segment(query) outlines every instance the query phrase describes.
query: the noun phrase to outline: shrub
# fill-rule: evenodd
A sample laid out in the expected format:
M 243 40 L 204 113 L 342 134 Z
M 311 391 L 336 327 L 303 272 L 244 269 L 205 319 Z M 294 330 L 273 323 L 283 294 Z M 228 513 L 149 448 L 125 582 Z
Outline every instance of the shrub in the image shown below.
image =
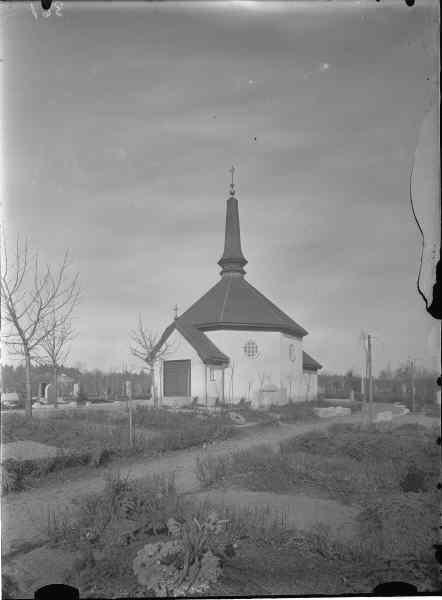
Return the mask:
M 43 417 L 29 417 L 19 414 L 8 415 L 4 423 L 3 436 L 3 442 L 9 442 L 23 440 L 29 440 L 58 447 L 64 450 L 70 449 L 79 452 L 85 452 L 106 446 L 111 447 L 120 452 L 127 448 L 129 439 L 127 428 L 119 427 L 115 424 L 107 427 L 103 423 L 103 413 L 100 421 L 85 408 L 85 412 L 80 411 L 72 415 L 62 411 Z
M 33 480 L 38 480 L 48 474 L 68 468 L 90 464 L 98 467 L 102 465 L 111 458 L 112 452 L 106 449 L 96 450 L 95 455 L 88 452 L 82 453 L 60 453 L 53 457 L 38 459 L 29 459 L 21 461 L 11 458 L 6 460 L 2 466 L 2 492 L 6 493 L 23 490 L 26 486 L 32 484 Z
M 208 455 L 202 458 L 197 458 L 196 465 L 196 473 L 199 480 L 205 487 L 219 483 L 226 479 L 232 479 L 253 490 L 263 490 L 282 491 L 289 488 L 291 480 L 291 471 L 286 457 L 276 452 L 270 446 L 262 445 L 250 449 L 240 450 L 227 455 L 214 456 Z
M 24 486 L 22 478 L 16 464 L 17 461 L 12 462 L 14 459 L 8 459 L 5 463 L 1 465 L 1 492 L 3 496 L 8 493 L 22 490 Z
M 315 485 L 346 502 L 369 495 L 393 492 L 399 489 L 400 476 L 394 463 L 388 460 L 377 463 L 370 460 L 358 461 L 344 456 L 338 457 L 327 457 L 307 452 L 292 452 L 290 445 L 282 444 L 279 452 L 264 444 L 225 455 L 215 456 L 209 455 L 197 458 L 196 473 L 200 482 L 206 487 L 228 481 L 239 484 L 253 491 L 264 491 L 285 492 L 299 485 Z
M 228 478 L 233 478 L 252 490 L 276 490 L 280 491 L 288 489 L 291 479 L 290 467 L 285 457 L 273 450 L 270 446 L 259 445 L 249 449 L 240 450 L 230 454 L 215 456 L 208 455 L 202 458 L 198 457 L 196 463 L 196 473 L 199 480 L 205 487 L 219 483 Z
M 293 402 L 283 406 L 271 406 L 270 410 L 278 413 L 281 421 L 286 422 L 310 421 L 318 419 L 318 417 L 314 411 L 315 404 L 312 402 Z
M 238 479 L 249 489 L 257 491 L 285 491 L 289 489 L 292 481 L 292 470 L 286 456 L 274 450 L 270 446 L 260 445 L 252 448 L 238 451 L 232 454 L 231 462 L 234 475 L 239 475 Z
M 162 452 L 178 450 L 201 445 L 212 441 L 228 439 L 233 434 L 234 430 L 232 425 L 226 425 L 222 422 L 212 421 L 201 421 L 197 422 L 192 418 L 191 425 L 175 430 L 166 431 L 160 436 L 155 437 L 147 441 L 145 445 L 146 450 L 157 452 Z
M 438 450 L 433 434 L 424 427 L 419 425 L 409 424 L 397 427 L 390 425 L 385 428 L 374 425 L 367 427 L 361 425 L 335 424 L 323 432 L 313 432 L 292 438 L 283 442 L 280 446 L 283 452 L 305 452 L 326 457 L 345 457 L 368 464 L 368 462 L 379 465 L 387 460 L 391 461 L 401 478 L 412 465 L 423 470 L 426 483 L 431 486 L 436 484 L 439 461 Z
M 94 548 L 108 550 L 112 545 L 128 543 L 130 537 L 145 532 L 158 533 L 166 528 L 167 519 L 180 513 L 180 503 L 173 476 L 155 476 L 142 482 L 130 481 L 128 477 L 123 477 L 117 472 L 109 472 L 105 478 L 105 485 L 102 492 L 87 495 L 77 502 L 75 519 L 63 520 L 53 518 L 48 521 L 48 535 L 53 544 L 63 541 L 73 548 L 82 550 Z
M 211 585 L 217 581 L 221 573 L 220 558 L 215 554 L 216 536 L 222 532 L 225 522 L 219 519 L 214 511 L 201 524 L 195 517 L 186 519 L 182 524 L 172 518 L 168 520 L 167 525 L 171 540 L 146 545 L 138 553 L 133 563 L 133 569 L 140 584 L 148 591 L 153 591 L 156 596 L 185 596 L 189 594 L 200 594 L 208 591 Z
M 197 424 L 195 419 L 195 415 L 182 412 L 175 412 L 164 409 L 155 409 L 143 406 L 137 406 L 133 414 L 135 425 L 139 427 L 143 427 L 149 429 L 173 431 L 178 429 L 183 430 L 193 427 Z M 213 416 L 207 414 L 204 422 L 219 426 L 224 425 L 232 425 L 229 419 L 220 415 Z
M 425 474 L 423 470 L 418 468 L 414 465 L 411 465 L 402 479 L 400 483 L 401 488 L 405 493 L 412 492 L 422 492 L 427 490 L 427 486 L 426 481 Z

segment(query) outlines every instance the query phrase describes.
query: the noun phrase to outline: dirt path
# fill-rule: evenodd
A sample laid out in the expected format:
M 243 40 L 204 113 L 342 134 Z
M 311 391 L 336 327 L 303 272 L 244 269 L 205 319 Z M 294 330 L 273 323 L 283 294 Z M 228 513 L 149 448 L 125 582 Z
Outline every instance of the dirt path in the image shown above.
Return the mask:
M 92 471 L 80 479 L 52 484 L 44 487 L 9 495 L 2 498 L 1 516 L 2 532 L 2 556 L 17 552 L 31 545 L 43 544 L 47 537 L 48 514 L 61 516 L 75 509 L 74 501 L 87 493 L 100 492 L 104 486 L 104 476 L 103 471 L 98 475 Z M 142 479 L 155 474 L 175 473 L 177 487 L 180 492 L 194 492 L 200 488 L 194 471 L 196 458 L 208 451 L 200 448 L 185 451 L 177 451 L 156 459 L 139 460 L 119 468 L 121 475 L 136 479 Z M 299 424 L 282 424 L 276 427 L 251 432 L 245 437 L 232 439 L 214 444 L 209 446 L 211 454 L 221 454 L 263 443 L 275 446 L 284 439 L 311 431 L 325 429 L 334 422 L 345 423 L 357 422 L 361 420 L 361 412 L 350 416 Z M 396 419 L 397 424 L 412 420 L 407 416 Z
M 75 509 L 74 501 L 85 494 L 102 491 L 104 484 L 104 476 L 92 472 L 83 478 L 74 481 L 52 484 L 48 486 L 5 496 L 2 500 L 2 556 L 18 551 L 22 547 L 45 542 L 47 535 L 48 514 L 60 516 Z M 156 474 L 175 473 L 177 487 L 180 492 L 196 491 L 199 486 L 194 470 L 196 458 L 208 451 L 202 448 L 174 452 L 160 458 L 151 460 L 145 459 L 120 468 L 120 474 L 137 480 Z M 327 428 L 332 422 L 354 422 L 359 420 L 359 414 L 348 417 L 301 424 L 282 424 L 277 427 L 255 431 L 243 438 L 226 440 L 209 446 L 211 454 L 221 454 L 262 443 L 276 446 L 283 439 L 315 430 Z

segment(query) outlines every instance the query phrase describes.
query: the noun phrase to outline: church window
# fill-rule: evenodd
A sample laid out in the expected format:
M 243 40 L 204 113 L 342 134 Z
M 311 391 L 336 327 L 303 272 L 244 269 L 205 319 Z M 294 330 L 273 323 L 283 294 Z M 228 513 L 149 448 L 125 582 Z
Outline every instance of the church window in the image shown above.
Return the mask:
M 294 344 L 290 344 L 289 347 L 289 357 L 292 362 L 295 362 L 296 358 L 296 348 Z
M 215 381 L 215 372 L 214 368 L 210 368 L 209 371 L 209 375 L 210 381 Z
M 258 355 L 258 347 L 256 343 L 252 340 L 248 340 L 244 347 L 244 352 L 247 357 L 252 358 L 256 358 Z

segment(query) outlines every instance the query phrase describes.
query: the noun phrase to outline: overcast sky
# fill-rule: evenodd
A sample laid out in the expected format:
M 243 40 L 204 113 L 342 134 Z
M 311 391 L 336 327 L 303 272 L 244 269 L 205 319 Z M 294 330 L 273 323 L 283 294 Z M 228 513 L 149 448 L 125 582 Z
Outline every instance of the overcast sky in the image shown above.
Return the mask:
M 49 262 L 57 264 L 68 247 L 82 283 L 82 301 L 75 320 L 78 336 L 72 348 L 71 362 L 107 369 L 125 362 L 140 367 L 128 354 L 128 334 L 141 311 L 148 328 L 159 332 L 172 321 L 175 303 L 183 311 L 218 280 L 231 164 L 235 168 L 247 279 L 308 331 L 304 346 L 330 372 L 362 367 L 361 329 L 374 333 L 374 370 L 415 357 L 424 365 L 437 368 L 438 324 L 428 316 L 415 288 L 421 244 L 409 203 L 409 176 L 420 125 L 431 98 L 438 66 L 433 43 L 438 14 L 437 3 L 423 3 L 408 9 L 404 2 L 258 2 L 203 3 L 63 3 L 62 14 L 35 18 L 28 3 L 18 5 L 3 25 L 5 222 L 10 239 L 20 231 Z

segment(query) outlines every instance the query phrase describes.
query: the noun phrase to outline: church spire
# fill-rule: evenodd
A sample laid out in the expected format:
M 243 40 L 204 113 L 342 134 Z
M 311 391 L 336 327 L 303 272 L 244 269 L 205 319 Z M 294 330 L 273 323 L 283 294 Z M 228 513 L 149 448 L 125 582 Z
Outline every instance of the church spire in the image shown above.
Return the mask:
M 221 275 L 236 273 L 242 275 L 246 272 L 243 267 L 248 263 L 243 255 L 241 247 L 238 202 L 235 196 L 234 182 L 233 178 L 235 170 L 233 166 L 230 171 L 232 175 L 232 180 L 230 186 L 230 196 L 227 201 L 224 253 L 218 263 L 221 268 Z

